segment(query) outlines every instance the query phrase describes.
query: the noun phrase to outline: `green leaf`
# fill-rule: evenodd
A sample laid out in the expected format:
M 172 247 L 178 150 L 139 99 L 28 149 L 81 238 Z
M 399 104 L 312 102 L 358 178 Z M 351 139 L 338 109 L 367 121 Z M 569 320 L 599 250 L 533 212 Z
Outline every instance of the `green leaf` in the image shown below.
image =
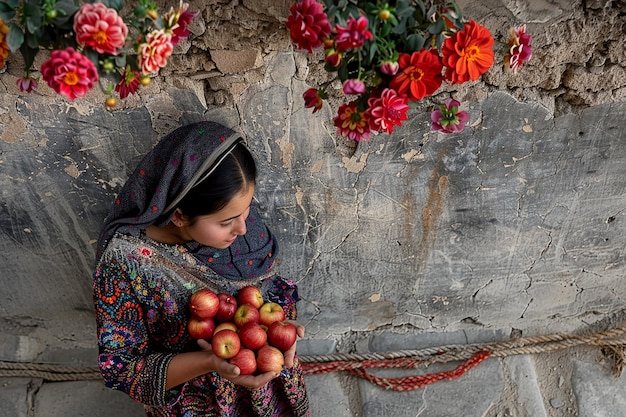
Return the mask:
M 99 54 L 94 50 L 90 48 L 86 48 L 83 52 L 84 55 L 93 62 L 97 69 L 99 66 Z
M 115 56 L 114 60 L 115 64 L 116 67 L 121 68 L 125 68 L 126 64 L 126 54 L 120 54 L 116 56 Z
M 24 60 L 25 68 L 29 70 L 32 66 L 36 56 L 39 51 L 39 47 L 35 48 L 30 47 L 28 42 L 24 42 L 20 48 L 20 52 Z
M 24 47 L 26 47 L 32 49 L 39 49 L 41 42 L 36 35 L 26 32 L 25 35 L 25 40 Z
M 71 30 L 72 24 L 72 20 L 73 16 L 78 10 L 78 6 L 71 0 L 60 0 L 55 3 L 55 9 L 58 11 L 58 15 L 53 21 L 56 26 L 65 26 L 69 21 L 70 23 L 69 27 Z
M 27 3 L 24 6 L 25 24 L 27 31 L 33 34 L 37 32 L 41 28 L 42 24 L 42 16 L 40 6 Z
M 370 48 L 369 50 L 369 54 L 368 58 L 370 62 L 373 62 L 374 58 L 374 57 L 378 51 L 378 46 L 376 43 L 372 43 Z
M 434 34 L 438 34 L 442 33 L 445 29 L 445 24 L 443 20 L 444 19 L 438 19 L 437 21 L 432 24 L 428 27 L 428 32 L 434 35 Z
M 9 25 L 9 31 L 7 37 L 7 43 L 11 51 L 14 52 L 18 50 L 24 41 L 24 34 L 21 28 L 15 23 L 11 22 Z
M 421 50 L 424 46 L 425 42 L 425 38 L 421 35 L 417 33 L 415 33 L 408 36 L 405 42 L 406 48 L 407 53 L 413 52 Z
M 123 0 L 98 0 L 100 1 L 108 7 L 114 9 L 118 12 L 120 12 L 124 4 Z
M 1 19 L 5 22 L 9 22 L 15 15 L 16 14 L 15 7 L 11 7 L 8 3 L 4 2 L 0 2 L 0 19 Z

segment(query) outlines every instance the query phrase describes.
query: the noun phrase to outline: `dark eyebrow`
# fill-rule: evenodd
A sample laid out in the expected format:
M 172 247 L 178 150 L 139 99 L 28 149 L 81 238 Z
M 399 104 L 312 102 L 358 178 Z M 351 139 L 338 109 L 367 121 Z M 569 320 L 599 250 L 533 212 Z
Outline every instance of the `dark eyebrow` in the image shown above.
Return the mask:
M 226 222 L 234 219 L 242 215 L 243 213 L 243 212 L 238 215 L 233 216 L 229 218 L 219 221 L 221 222 Z M 251 205 L 250 205 L 243 211 L 250 209 Z

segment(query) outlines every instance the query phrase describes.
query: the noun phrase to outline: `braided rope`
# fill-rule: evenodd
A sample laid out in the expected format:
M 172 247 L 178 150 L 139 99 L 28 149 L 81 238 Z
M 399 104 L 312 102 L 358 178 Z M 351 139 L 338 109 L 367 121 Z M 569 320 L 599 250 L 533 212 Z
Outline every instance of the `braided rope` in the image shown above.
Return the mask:
M 576 335 L 556 334 L 513 339 L 506 341 L 478 344 L 456 345 L 378 353 L 318 355 L 308 355 L 298 357 L 305 374 L 319 374 L 344 371 L 367 380 L 383 388 L 399 391 L 414 390 L 435 382 L 457 378 L 489 357 L 503 357 L 521 354 L 535 354 L 556 351 L 577 346 L 586 345 L 597 346 L 621 353 L 622 362 L 618 360 L 619 372 L 614 372 L 619 375 L 626 352 L 626 327 L 617 327 L 606 331 L 588 335 Z M 0 361 L 0 377 L 24 377 L 39 378 L 50 381 L 73 381 L 98 380 L 102 378 L 98 366 L 70 366 L 53 364 Z M 430 374 L 392 378 L 379 377 L 368 372 L 370 368 L 399 368 L 408 369 L 427 366 L 436 363 L 446 363 L 460 360 L 464 361 L 454 369 Z

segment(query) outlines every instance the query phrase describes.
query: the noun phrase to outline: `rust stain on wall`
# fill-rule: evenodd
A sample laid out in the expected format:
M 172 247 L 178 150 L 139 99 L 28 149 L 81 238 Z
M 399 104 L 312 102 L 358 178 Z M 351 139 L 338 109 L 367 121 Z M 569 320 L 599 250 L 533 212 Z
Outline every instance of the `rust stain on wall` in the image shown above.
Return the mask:
M 422 211 L 422 235 L 418 246 L 417 259 L 418 272 L 422 271 L 426 264 L 436 237 L 436 230 L 439 219 L 443 212 L 445 200 L 445 196 L 449 183 L 449 178 L 439 172 L 440 164 L 436 164 L 432 172 L 428 187 L 428 198 L 425 206 Z

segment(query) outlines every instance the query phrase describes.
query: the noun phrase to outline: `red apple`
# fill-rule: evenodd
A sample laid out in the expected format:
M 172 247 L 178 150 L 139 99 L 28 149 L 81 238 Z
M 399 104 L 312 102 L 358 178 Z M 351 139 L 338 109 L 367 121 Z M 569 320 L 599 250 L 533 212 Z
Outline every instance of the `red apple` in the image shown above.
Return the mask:
M 190 299 L 189 306 L 191 313 L 198 318 L 202 319 L 211 318 L 217 313 L 219 305 L 219 298 L 214 292 L 206 288 L 203 288 L 193 293 Z
M 187 327 L 190 335 L 194 340 L 203 339 L 210 340 L 214 332 L 215 326 L 213 319 L 200 319 L 196 317 L 191 317 L 188 322 Z
M 231 321 L 234 315 L 238 305 L 235 297 L 225 293 L 218 293 L 219 302 L 218 309 L 213 319 L 218 323 Z
M 245 348 L 241 348 L 239 352 L 233 357 L 228 361 L 232 364 L 236 365 L 240 370 L 240 375 L 249 375 L 254 374 L 257 368 L 257 365 L 254 351 L 250 349 Z
M 257 353 L 257 369 L 262 373 L 273 371 L 279 374 L 282 370 L 284 365 L 284 357 L 282 352 L 275 347 L 269 345 L 265 345 L 259 349 Z
M 254 350 L 256 350 L 267 343 L 267 334 L 265 330 L 257 323 L 253 322 L 249 322 L 239 328 L 238 332 L 242 345 L 247 348 Z
M 231 330 L 225 329 L 213 335 L 211 342 L 213 353 L 220 358 L 225 359 L 229 359 L 235 356 L 241 350 L 241 343 L 238 334 Z
M 247 323 L 251 322 L 258 323 L 259 319 L 259 311 L 253 306 L 249 304 L 241 304 L 237 309 L 233 318 L 233 322 L 240 328 Z
M 296 341 L 297 337 L 297 329 L 295 325 L 289 322 L 281 321 L 283 322 L 274 322 L 269 326 L 267 331 L 268 343 L 273 346 L 284 352 L 291 348 Z
M 286 316 L 284 311 L 282 307 L 278 303 L 272 302 L 266 302 L 259 308 L 259 312 L 260 316 L 259 319 L 259 323 L 268 326 L 277 321 L 284 321 Z
M 245 286 L 239 290 L 237 297 L 237 301 L 239 305 L 244 304 L 248 304 L 252 305 L 255 309 L 259 309 L 263 305 L 264 301 L 260 289 L 254 286 Z
M 232 322 L 223 322 L 225 323 L 221 323 L 217 324 L 213 333 L 214 334 L 222 330 L 227 329 L 237 332 L 238 330 L 237 326 Z

